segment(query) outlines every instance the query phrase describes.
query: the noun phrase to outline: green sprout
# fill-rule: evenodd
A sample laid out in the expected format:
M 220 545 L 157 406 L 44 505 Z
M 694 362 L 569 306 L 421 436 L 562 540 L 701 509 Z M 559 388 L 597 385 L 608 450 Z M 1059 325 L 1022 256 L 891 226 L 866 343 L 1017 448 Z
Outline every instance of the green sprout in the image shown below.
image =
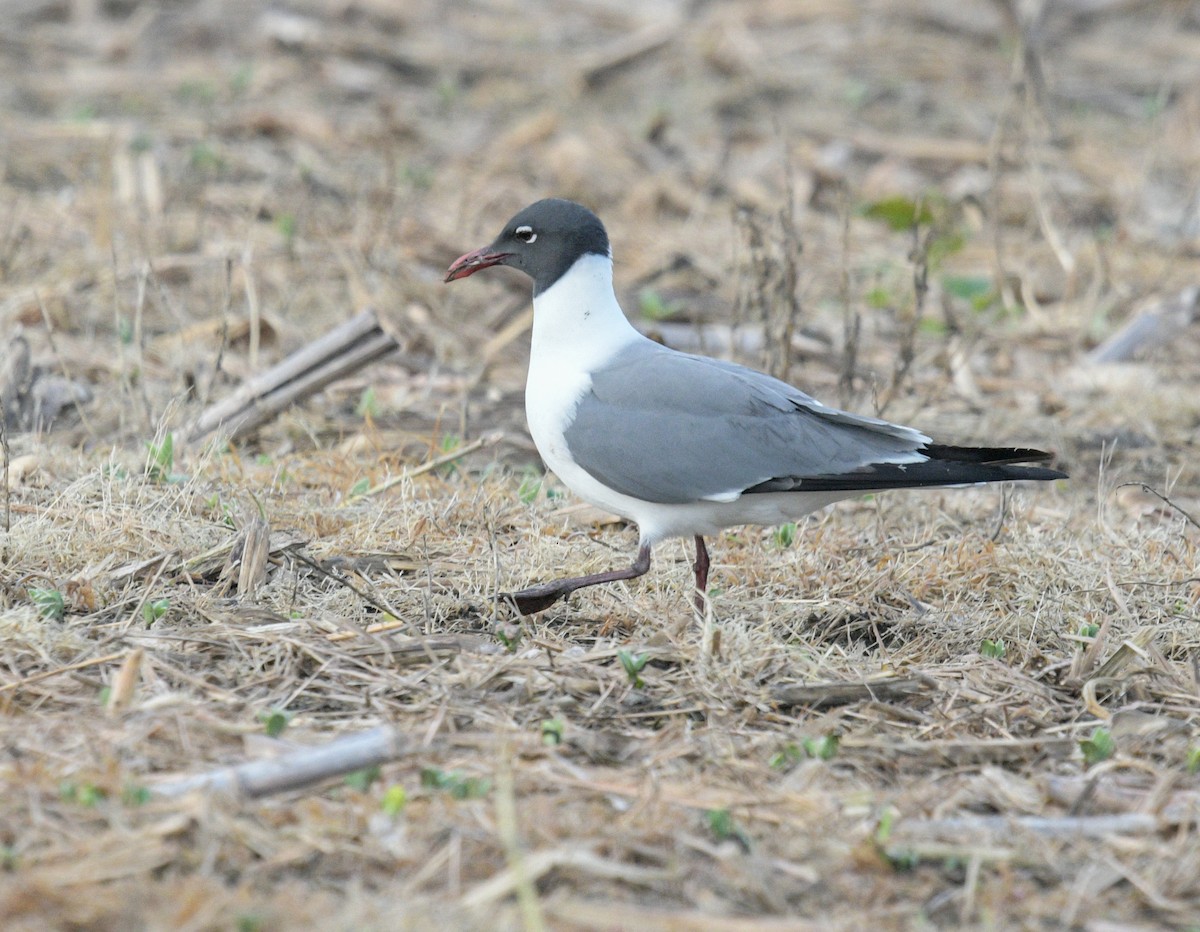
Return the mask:
M 514 653 L 521 640 L 522 634 L 522 629 L 519 625 L 507 626 L 497 625 L 494 629 L 495 636 L 508 653 Z
M 381 769 L 379 765 L 374 765 L 351 772 L 344 777 L 343 783 L 352 789 L 362 792 L 369 790 L 370 786 L 381 777 Z
M 805 752 L 811 759 L 826 761 L 830 760 L 837 755 L 840 744 L 840 735 L 831 733 L 817 738 L 806 738 L 801 742 Z
M 375 418 L 378 412 L 378 408 L 375 390 L 373 386 L 369 385 L 363 389 L 356 407 L 356 413 L 359 417 L 368 418 L 366 417 Z
M 272 709 L 259 714 L 258 719 L 263 725 L 265 732 L 269 737 L 276 738 L 280 736 L 288 726 L 292 716 L 284 710 L 278 709 Z
M 94 808 L 105 798 L 106 794 L 104 790 L 91 782 L 76 783 L 72 781 L 65 781 L 60 784 L 59 791 L 60 798 L 67 802 L 72 802 L 88 808 Z
M 651 321 L 660 321 L 665 320 L 679 313 L 682 307 L 676 302 L 667 302 L 657 290 L 650 288 L 643 288 L 639 293 L 639 304 L 641 313 L 644 318 Z
M 130 784 L 125 787 L 122 792 L 122 801 L 126 806 L 135 807 L 146 805 L 152 798 L 151 790 L 147 787 L 138 785 Z
M 1110 732 L 1102 726 L 1097 726 L 1090 737 L 1079 741 L 1079 745 L 1087 766 L 1091 767 L 1111 757 L 1116 749 L 1116 743 Z
M 562 718 L 555 718 L 543 720 L 540 727 L 541 737 L 543 745 L 550 746 L 554 746 L 562 744 L 565 730 L 565 723 Z
M 484 777 L 471 777 L 458 770 L 446 771 L 436 768 L 424 768 L 421 773 L 421 786 L 437 789 L 447 792 L 452 798 L 461 800 L 483 798 L 491 791 L 491 781 Z
M 63 594 L 55 588 L 48 588 L 30 587 L 28 591 L 28 595 L 42 617 L 54 621 L 62 621 L 65 614 L 65 602 Z
M 617 657 L 632 685 L 636 688 L 644 687 L 644 682 L 640 675 L 650 658 L 648 654 L 635 654 L 623 649 L 617 651 Z
M 750 851 L 751 841 L 748 835 L 737 823 L 728 808 L 716 809 L 706 810 L 704 814 L 708 829 L 716 840 L 720 842 L 731 840 L 737 841 L 745 851 Z
M 777 545 L 781 548 L 785 549 L 791 546 L 795 539 L 797 530 L 797 526 L 795 522 L 787 522 L 775 528 L 774 538 Z
M 174 456 L 173 433 L 167 432 L 160 444 L 150 441 L 146 442 L 147 456 L 144 473 L 151 481 L 175 484 L 185 481 L 186 477 L 174 472 Z
M 380 805 L 382 811 L 389 817 L 397 817 L 403 810 L 407 803 L 407 794 L 403 786 L 397 785 L 390 785 L 382 797 Z
M 144 623 L 148 627 L 165 616 L 170 606 L 170 601 L 168 597 L 155 600 L 149 600 L 143 604 L 142 609 Z
M 771 756 L 768 762 L 770 768 L 776 770 L 788 770 L 800 762 L 805 756 L 800 746 L 793 742 L 789 742 L 780 750 Z
M 519 500 L 524 504 L 532 504 L 536 499 L 542 487 L 543 481 L 543 477 L 531 474 L 523 478 L 517 492 Z

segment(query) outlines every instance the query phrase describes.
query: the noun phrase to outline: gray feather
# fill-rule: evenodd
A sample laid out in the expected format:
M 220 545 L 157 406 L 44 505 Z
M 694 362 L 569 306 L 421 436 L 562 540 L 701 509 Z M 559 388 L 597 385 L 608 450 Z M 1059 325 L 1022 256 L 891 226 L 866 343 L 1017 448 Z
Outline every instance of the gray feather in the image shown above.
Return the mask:
M 786 479 L 791 489 L 802 478 L 850 473 L 878 463 L 914 463 L 926 460 L 918 451 L 930 440 L 916 430 L 828 408 L 784 382 L 731 363 L 674 352 L 647 340 L 628 347 L 602 369 L 593 373 L 591 390 L 583 396 L 565 435 L 572 456 L 583 469 L 610 488 L 642 500 L 668 504 L 727 499 L 767 482 Z

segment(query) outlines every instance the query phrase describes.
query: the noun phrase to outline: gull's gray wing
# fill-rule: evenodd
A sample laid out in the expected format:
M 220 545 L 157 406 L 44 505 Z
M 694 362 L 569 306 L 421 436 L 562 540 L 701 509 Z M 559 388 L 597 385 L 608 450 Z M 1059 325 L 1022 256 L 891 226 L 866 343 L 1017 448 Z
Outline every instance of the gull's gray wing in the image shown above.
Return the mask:
M 678 353 L 646 340 L 629 346 L 593 375 L 591 389 L 582 398 L 565 435 L 573 459 L 591 475 L 616 491 L 647 501 L 675 504 L 705 500 L 728 501 L 747 491 L 871 488 L 871 467 L 888 466 L 893 474 L 905 464 L 926 463 L 929 438 L 913 429 L 828 408 L 788 384 L 743 367 L 713 359 Z

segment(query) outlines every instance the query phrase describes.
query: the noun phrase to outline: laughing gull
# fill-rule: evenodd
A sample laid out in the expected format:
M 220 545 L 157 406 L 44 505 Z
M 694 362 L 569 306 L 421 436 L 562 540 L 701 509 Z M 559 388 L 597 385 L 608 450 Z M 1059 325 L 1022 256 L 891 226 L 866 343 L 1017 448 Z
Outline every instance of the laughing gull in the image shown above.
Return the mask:
M 694 537 L 696 604 L 703 611 L 709 566 L 704 537 L 736 525 L 774 525 L 792 521 L 832 503 L 876 490 L 1066 478 L 1058 469 L 1018 464 L 1050 461 L 1053 455 L 1035 449 L 958 447 L 936 443 L 917 429 L 830 408 L 779 379 L 732 363 L 674 351 L 642 335 L 627 320 L 614 294 L 611 246 L 603 224 L 589 209 L 565 199 L 542 199 L 516 214 L 491 244 L 459 257 L 447 270 L 446 283 L 492 266 L 508 265 L 532 277 L 534 317 L 525 409 L 532 438 L 546 465 L 580 498 L 637 524 L 640 534 L 638 558 L 626 569 L 551 581 L 508 595 L 521 615 L 537 613 L 581 587 L 638 577 L 649 571 L 652 544 L 670 537 Z

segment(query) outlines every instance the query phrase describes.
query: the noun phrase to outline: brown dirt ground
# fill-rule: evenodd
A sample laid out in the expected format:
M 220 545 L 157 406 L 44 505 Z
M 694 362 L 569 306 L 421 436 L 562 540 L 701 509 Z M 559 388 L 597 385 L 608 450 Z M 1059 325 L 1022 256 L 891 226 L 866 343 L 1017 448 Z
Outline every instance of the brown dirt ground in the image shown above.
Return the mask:
M 562 928 L 598 929 L 1177 928 L 1200 925 L 1198 601 L 1200 344 L 1193 326 L 1125 365 L 1091 365 L 1085 355 L 1140 307 L 1200 282 L 1200 4 L 1070 0 L 1021 21 L 1004 3 L 742 0 L 738 4 L 561 0 L 246 2 L 238 0 L 12 0 L 0 9 L 0 317 L 11 339 L 19 326 L 37 366 L 88 388 L 93 398 L 40 434 L 14 431 L 0 602 L 0 911 L 5 929 Z M 671 310 L 685 342 L 701 320 L 768 342 L 740 358 L 778 370 L 816 395 L 962 441 L 1013 441 L 1057 450 L 1072 479 L 1042 487 L 882 495 L 812 517 L 790 542 L 772 529 L 739 529 L 714 542 L 714 614 L 702 624 L 689 613 L 685 549 L 665 544 L 645 581 L 586 592 L 518 627 L 492 596 L 531 581 L 625 563 L 634 532 L 576 509 L 541 472 L 522 417 L 528 283 L 504 272 L 445 287 L 440 274 L 454 256 L 487 240 L 517 207 L 551 193 L 587 201 L 609 224 L 626 309 Z M 369 304 L 392 323 L 401 352 L 310 398 L 232 448 L 178 450 L 167 477 L 146 475 L 147 445 L 179 433 L 206 403 Z M 146 795 L 165 780 L 382 725 L 406 735 L 409 753 L 355 786 L 335 783 L 256 801 Z M 253 595 L 219 579 L 232 541 L 261 512 L 277 545 L 355 568 L 346 585 L 281 555 Z M 929 289 L 917 313 L 913 240 L 860 210 L 894 197 L 925 198 L 947 254 L 930 260 Z M 919 677 L 919 692 L 825 704 L 788 689 L 889 676 Z M 491 446 L 366 498 L 350 494 L 496 431 Z M 292 716 L 281 740 L 266 738 L 262 716 L 277 708 Z M 623 670 L 619 651 L 649 655 L 640 687 Z M 62 621 L 38 610 L 36 589 L 63 593 Z M 1107 760 L 1084 757 L 1098 726 L 1116 743 Z M 805 740 L 841 736 L 832 760 L 805 754 Z M 221 339 L 252 318 L 259 339 Z

